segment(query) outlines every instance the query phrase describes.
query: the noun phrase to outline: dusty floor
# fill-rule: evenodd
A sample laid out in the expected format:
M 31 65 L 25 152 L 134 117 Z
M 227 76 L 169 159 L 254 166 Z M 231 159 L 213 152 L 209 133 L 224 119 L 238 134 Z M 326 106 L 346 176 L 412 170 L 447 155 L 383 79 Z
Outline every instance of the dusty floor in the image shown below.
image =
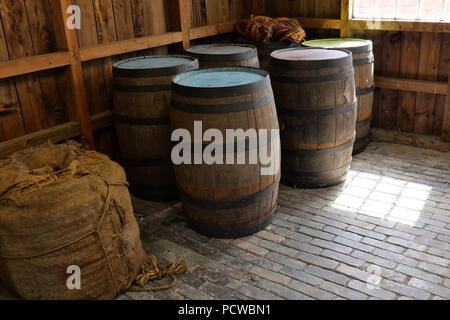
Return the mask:
M 236 240 L 220 240 L 203 237 L 187 228 L 180 204 L 149 203 L 135 198 L 134 204 L 141 226 L 143 243 L 147 253 L 155 253 L 163 265 L 184 257 L 188 266 L 188 272 L 181 276 L 173 289 L 156 292 L 128 292 L 118 299 L 374 299 L 450 299 L 450 154 L 395 144 L 371 144 L 367 151 L 354 157 L 352 168 L 345 184 L 326 189 L 312 190 L 299 190 L 281 186 L 278 214 L 271 226 L 255 235 Z

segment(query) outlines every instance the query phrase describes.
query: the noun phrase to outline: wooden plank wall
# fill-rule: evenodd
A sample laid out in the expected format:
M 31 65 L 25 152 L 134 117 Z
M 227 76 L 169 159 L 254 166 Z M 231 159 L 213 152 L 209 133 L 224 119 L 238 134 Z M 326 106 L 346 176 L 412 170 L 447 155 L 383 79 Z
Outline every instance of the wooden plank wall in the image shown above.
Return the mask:
M 341 5 L 340 7 L 341 0 L 266 0 L 266 6 L 268 15 L 275 17 L 300 17 L 317 18 L 340 19 L 341 9 Z M 339 30 L 323 29 L 310 29 L 306 28 L 307 35 L 307 39 L 321 38 L 329 36 L 330 37 L 339 37 Z
M 450 33 L 421 32 L 377 31 L 351 30 L 352 36 L 374 40 L 375 64 L 375 75 L 408 79 L 442 81 L 447 81 L 450 64 Z M 378 128 L 399 129 L 405 132 L 441 136 L 446 99 L 445 95 L 376 88 L 372 126 Z M 340 19 L 341 7 L 341 0 L 267 0 L 268 14 L 272 16 L 283 16 L 315 18 Z M 339 37 L 338 30 L 320 30 L 306 29 L 308 39 L 331 37 Z
M 444 33 L 383 31 L 362 31 L 354 30 L 352 36 L 374 40 L 375 64 L 375 75 L 409 79 L 441 81 L 447 81 L 450 59 L 450 34 Z M 376 88 L 372 126 L 378 128 L 396 129 L 406 132 L 429 135 L 441 136 L 446 99 L 445 95 L 404 91 L 388 89 L 382 89 Z
M 0 80 L 0 142 L 8 140 L 66 123 L 73 120 L 69 91 L 70 85 L 66 67 L 63 67 Z M 82 28 L 77 32 L 80 49 L 174 31 L 180 31 L 179 11 L 178 0 L 72 0 L 72 4 L 80 6 L 82 15 Z M 54 6 L 55 0 L 0 0 L 0 62 L 50 53 L 58 52 L 58 34 L 61 28 L 56 28 L 55 16 L 61 15 Z M 147 54 L 166 54 L 173 46 L 157 48 L 84 62 L 83 69 L 90 114 L 94 115 L 111 109 L 111 94 L 112 64 L 124 58 Z M 265 0 L 187 0 L 187 5 L 192 7 L 191 28 L 234 21 L 265 13 Z M 112 145 L 111 128 L 95 134 L 97 149 L 111 155 Z

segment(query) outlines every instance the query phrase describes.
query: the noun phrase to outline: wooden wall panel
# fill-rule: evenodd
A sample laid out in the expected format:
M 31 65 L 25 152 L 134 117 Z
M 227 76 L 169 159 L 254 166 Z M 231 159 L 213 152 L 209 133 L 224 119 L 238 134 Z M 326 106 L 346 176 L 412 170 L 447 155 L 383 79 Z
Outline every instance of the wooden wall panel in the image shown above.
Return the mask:
M 438 71 L 440 55 L 441 33 L 422 33 L 418 76 L 420 80 L 438 80 Z M 415 111 L 414 132 L 422 134 L 432 134 L 433 132 L 434 110 L 435 112 L 436 95 L 423 93 L 418 93 L 416 101 Z
M 418 69 L 420 53 L 421 34 L 414 32 L 405 32 L 402 37 L 401 44 L 401 53 L 399 77 L 403 78 L 414 79 L 418 79 Z M 397 116 L 396 127 L 400 128 L 403 131 L 410 132 L 414 132 L 414 123 L 416 99 L 417 94 L 415 92 L 399 91 L 398 93 Z

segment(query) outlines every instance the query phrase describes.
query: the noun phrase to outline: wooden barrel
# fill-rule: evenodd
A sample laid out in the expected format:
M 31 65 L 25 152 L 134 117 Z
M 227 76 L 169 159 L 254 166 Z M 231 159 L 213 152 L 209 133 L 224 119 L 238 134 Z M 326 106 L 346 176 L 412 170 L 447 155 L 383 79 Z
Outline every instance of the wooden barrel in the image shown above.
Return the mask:
M 185 73 L 174 78 L 171 118 L 172 130 L 186 129 L 194 139 L 195 121 L 201 121 L 203 132 L 213 128 L 224 136 L 222 141 L 213 139 L 212 146 L 219 148 L 224 152 L 216 151 L 223 164 L 218 161 L 213 164 L 201 164 L 175 163 L 175 173 L 180 194 L 190 227 L 202 234 L 217 238 L 233 238 L 248 235 L 263 229 L 270 223 L 276 209 L 280 175 L 280 144 L 277 115 L 269 76 L 267 72 L 254 68 L 229 67 L 223 68 L 207 69 Z M 203 142 L 197 138 L 193 143 L 192 158 L 202 155 L 202 150 L 206 150 L 208 142 Z M 262 168 L 268 164 L 257 155 L 267 149 L 271 157 L 272 170 L 263 173 Z M 242 135 L 236 137 L 236 144 L 233 137 L 226 139 L 228 130 L 242 129 Z M 238 162 L 238 157 L 245 156 L 245 161 Z M 257 156 L 253 161 L 249 161 L 252 154 Z M 255 129 L 254 135 L 246 130 Z M 263 133 L 258 129 L 268 129 Z
M 303 45 L 309 47 L 335 48 L 342 49 L 346 49 L 352 52 L 353 58 L 353 63 L 355 71 L 355 78 L 356 92 L 358 100 L 358 111 L 356 127 L 356 138 L 354 146 L 353 154 L 357 154 L 364 151 L 369 143 L 369 137 L 373 106 L 375 85 L 374 76 L 374 58 L 372 41 L 368 40 L 347 38 L 330 39 L 315 40 L 304 42 Z
M 170 113 L 171 81 L 174 76 L 180 73 L 198 68 L 198 60 L 188 56 L 144 56 L 120 61 L 114 65 L 114 119 L 121 161 L 126 170 L 132 193 L 139 197 L 147 200 L 160 201 L 174 200 L 179 199 L 172 164 L 170 158 Z
M 259 68 L 258 52 L 255 46 L 247 44 L 210 44 L 206 45 L 200 45 L 189 48 L 186 51 L 197 56 L 200 63 L 200 68 L 210 68 L 229 67 L 238 66 Z
M 344 50 L 338 50 L 299 48 L 279 50 L 272 53 L 270 72 L 278 113 L 280 119 L 282 151 L 282 183 L 295 187 L 316 188 L 334 185 L 345 181 L 351 162 L 353 145 L 355 138 L 356 109 L 357 103 L 355 92 L 354 72 L 351 52 Z
M 269 70 L 270 61 L 271 57 L 271 53 L 275 51 L 289 48 L 293 48 L 301 46 L 301 44 L 285 42 L 276 42 L 260 43 L 254 42 L 244 39 L 238 39 L 239 43 L 243 43 L 252 45 L 257 48 L 259 62 L 260 64 L 260 69 L 265 70 Z

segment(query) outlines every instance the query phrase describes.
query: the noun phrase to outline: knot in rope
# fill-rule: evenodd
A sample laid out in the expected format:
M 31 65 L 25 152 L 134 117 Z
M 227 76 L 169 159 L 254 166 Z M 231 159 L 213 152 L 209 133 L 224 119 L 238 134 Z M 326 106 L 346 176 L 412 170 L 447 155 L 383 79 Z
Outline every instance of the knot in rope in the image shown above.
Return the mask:
M 176 275 L 186 272 L 187 268 L 185 262 L 181 257 L 178 261 L 168 268 L 160 269 L 157 264 L 157 259 L 155 255 L 150 255 L 147 262 L 146 260 L 142 266 L 142 270 L 141 274 L 137 276 L 135 283 L 141 287 L 137 288 L 133 288 L 129 290 L 136 291 L 152 291 L 163 290 L 171 288 L 174 286 L 177 280 Z M 163 286 L 145 287 L 148 282 L 156 280 L 159 280 L 169 275 L 173 280 L 171 284 Z

